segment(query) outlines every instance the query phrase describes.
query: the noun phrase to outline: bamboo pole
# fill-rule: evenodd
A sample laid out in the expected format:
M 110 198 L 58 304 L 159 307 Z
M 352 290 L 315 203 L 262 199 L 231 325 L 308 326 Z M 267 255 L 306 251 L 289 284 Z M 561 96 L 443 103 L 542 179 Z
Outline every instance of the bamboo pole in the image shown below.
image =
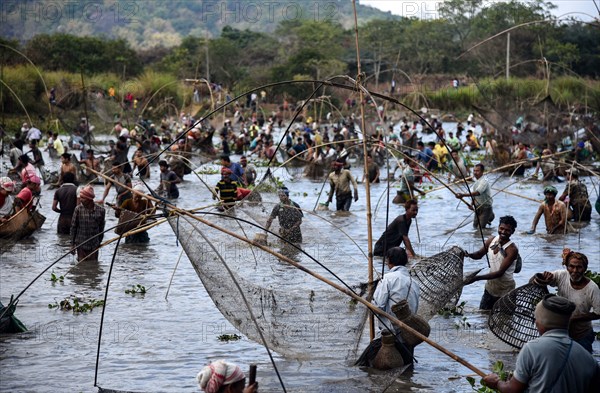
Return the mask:
M 354 23 L 357 66 L 357 79 L 356 81 L 359 93 L 361 120 L 361 129 L 363 136 L 364 173 L 366 181 L 365 186 L 367 228 L 368 254 L 368 274 L 369 292 L 373 287 L 373 268 L 372 235 L 372 217 L 370 195 L 370 184 L 367 163 L 368 151 L 367 142 L 368 136 L 365 123 L 364 97 L 362 88 L 360 88 L 364 74 L 362 76 L 359 46 L 358 25 L 356 7 L 356 0 L 353 0 Z M 374 318 L 370 313 L 369 320 L 370 339 L 373 340 L 375 335 L 374 328 Z
M 157 203 L 164 203 L 166 207 L 172 210 L 175 214 L 188 217 L 225 234 L 247 243 L 264 251 L 329 285 L 339 291 L 353 298 L 353 299 L 367 307 L 370 311 L 390 320 L 394 324 L 411 333 L 457 362 L 468 368 L 482 377 L 487 375 L 464 359 L 453 353 L 427 337 L 402 322 L 395 317 L 381 310 L 353 292 L 310 270 L 299 263 L 284 255 L 265 246 L 252 242 L 252 240 L 219 226 L 188 211 L 135 190 L 99 172 L 97 172 L 98 175 L 116 184 Z
M 538 203 L 542 203 L 543 201 L 528 197 L 518 194 L 502 189 L 492 188 L 492 190 L 505 193 L 509 195 L 515 196 L 521 198 Z

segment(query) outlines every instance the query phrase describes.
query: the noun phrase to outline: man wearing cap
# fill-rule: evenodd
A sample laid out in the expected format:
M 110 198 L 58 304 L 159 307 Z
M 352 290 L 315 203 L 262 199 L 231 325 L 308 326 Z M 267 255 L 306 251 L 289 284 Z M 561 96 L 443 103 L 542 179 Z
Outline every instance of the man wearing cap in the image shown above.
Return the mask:
M 95 194 L 92 186 L 86 186 L 81 190 L 79 195 L 81 202 L 74 210 L 71 225 L 71 237 L 72 253 L 77 252 L 77 257 L 78 261 L 86 260 L 89 261 L 98 261 L 98 249 L 102 242 L 104 236 L 105 220 L 105 209 L 101 206 L 94 203 Z
M 2 177 L 0 180 L 0 221 L 5 221 L 7 217 L 11 215 L 13 209 L 13 205 L 14 199 L 10 194 L 14 191 L 15 184 L 10 178 L 6 177 Z
M 232 180 L 233 172 L 228 167 L 223 167 L 221 170 L 222 179 L 218 182 L 215 188 L 215 194 L 213 194 L 213 199 L 217 199 L 217 194 L 221 202 L 221 206 L 219 206 L 218 210 L 223 211 L 232 207 L 233 207 L 237 199 L 237 193 L 238 183 Z
M 124 185 L 130 188 L 132 187 L 131 179 L 129 175 L 123 173 L 123 165 L 118 161 L 114 161 L 112 164 L 112 173 L 110 177 L 112 179 L 116 182 L 115 185 L 115 189 L 117 192 L 117 206 L 119 206 L 127 199 L 131 197 L 131 192 L 126 188 L 122 186 Z M 106 180 L 105 189 L 102 198 L 97 202 L 102 205 L 108 195 L 113 183 L 112 181 Z
M 352 201 L 352 191 L 349 186 L 352 185 L 354 192 L 354 202 L 358 201 L 358 187 L 356 181 L 349 170 L 343 168 L 344 164 L 338 160 L 333 163 L 334 170 L 328 177 L 330 184 L 330 190 L 328 199 L 326 203 L 328 205 L 332 200 L 335 193 L 336 199 L 336 211 L 349 211 Z
M 291 243 L 302 243 L 302 235 L 300 227 L 302 223 L 303 214 L 298 204 L 292 201 L 289 197 L 289 189 L 283 187 L 277 191 L 281 203 L 275 205 L 269 218 L 266 223 L 265 230 L 269 229 L 273 220 L 278 216 L 280 228 L 279 232 L 280 236 Z
M 566 224 L 567 220 L 567 207 L 562 201 L 556 200 L 557 190 L 554 186 L 548 186 L 544 188 L 545 199 L 541 204 L 533 220 L 531 228 L 527 233 L 531 234 L 535 233 L 536 227 L 542 215 L 544 215 L 546 228 L 548 234 L 559 234 L 566 233 L 568 228 Z
M 575 309 L 575 305 L 565 298 L 554 295 L 546 295 L 543 300 L 538 303 L 535 310 L 535 324 L 542 337 L 529 341 L 521 350 L 518 356 L 514 373 L 510 380 L 502 382 L 497 374 L 488 374 L 483 380 L 486 386 L 497 390 L 502 393 L 509 392 L 523 392 L 527 390 L 531 392 L 559 392 L 582 393 L 594 391 L 598 386 L 598 380 L 600 376 L 600 368 L 592 356 L 580 345 L 569 338 L 567 330 L 572 313 Z
M 567 268 L 550 272 L 545 271 L 540 275 L 535 275 L 531 280 L 543 285 L 549 285 L 558 288 L 558 294 L 568 299 L 574 303 L 576 307 L 575 311 L 570 320 L 569 332 L 570 336 L 592 354 L 592 345 L 595 339 L 595 334 L 592 326 L 591 321 L 600 319 L 600 288 L 592 281 L 584 275 L 588 268 L 588 260 L 586 255 L 578 252 L 574 252 L 569 249 L 564 249 L 563 254 L 564 264 Z
M 565 201 L 568 196 L 568 204 L 570 211 L 570 217 L 575 221 L 582 222 L 580 221 L 589 222 L 591 219 L 591 213 L 592 209 L 587 188 L 583 183 L 579 181 L 579 175 L 576 169 L 571 169 L 569 172 L 569 181 L 559 200 Z
M 181 179 L 174 172 L 169 169 L 169 164 L 164 160 L 159 160 L 160 178 L 160 183 L 158 187 L 155 191 L 159 193 L 163 193 L 166 194 L 167 199 L 177 199 L 179 195 L 177 184 L 181 182 Z
M 64 181 L 62 185 L 55 191 L 52 206 L 52 210 L 60 214 L 59 215 L 57 226 L 57 233 L 69 235 L 70 233 L 72 218 L 74 211 L 77 205 L 77 186 L 74 184 L 75 180 L 75 176 L 70 172 L 66 172 L 63 178 Z

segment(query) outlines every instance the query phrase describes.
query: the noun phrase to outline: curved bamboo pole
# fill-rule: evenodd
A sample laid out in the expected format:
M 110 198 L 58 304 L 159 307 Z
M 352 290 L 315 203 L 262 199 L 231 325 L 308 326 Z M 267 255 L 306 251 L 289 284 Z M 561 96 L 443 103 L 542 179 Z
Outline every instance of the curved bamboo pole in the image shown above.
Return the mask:
M 0 80 L 0 84 L 1 83 L 12 93 L 19 103 L 23 109 L 29 121 L 29 124 L 31 124 L 33 128 L 33 124 L 28 112 L 23 103 L 20 99 L 18 95 L 2 80 Z
M 32 60 L 28 58 L 25 54 L 14 48 L 8 45 L 1 43 L 0 42 L 0 46 L 4 47 L 13 51 L 25 58 L 34 68 L 36 72 L 39 76 L 42 82 L 46 95 L 47 99 L 49 97 L 49 93 L 45 80 L 37 66 L 34 64 Z M 51 121 L 53 117 L 53 115 L 52 106 L 49 99 L 48 100 L 48 104 L 50 116 Z M 31 118 L 30 121 L 31 123 Z

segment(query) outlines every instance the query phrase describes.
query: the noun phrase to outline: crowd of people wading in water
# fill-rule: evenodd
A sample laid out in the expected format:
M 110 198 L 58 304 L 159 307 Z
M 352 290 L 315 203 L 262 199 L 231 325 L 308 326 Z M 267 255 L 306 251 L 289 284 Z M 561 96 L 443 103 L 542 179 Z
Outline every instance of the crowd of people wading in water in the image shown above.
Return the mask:
M 68 236 L 78 260 L 98 260 L 98 248 L 102 242 L 109 197 L 114 189 L 116 204 L 108 204 L 117 216 L 124 211 L 143 213 L 152 211 L 154 205 L 145 195 L 150 191 L 135 177 L 150 178 L 149 165 L 160 167 L 160 183 L 154 195 L 175 202 L 179 195 L 178 186 L 191 171 L 194 151 L 218 159 L 222 179 L 210 188 L 221 212 L 232 208 L 240 198 L 247 196 L 257 181 L 257 163 L 267 160 L 287 160 L 291 165 L 305 166 L 307 177 L 324 178 L 328 186 L 325 207 L 335 200 L 335 210 L 348 211 L 363 195 L 360 183 L 385 181 L 381 169 L 391 156 L 392 178 L 400 184 L 392 202 L 404 206 L 406 212 L 394 219 L 375 244 L 374 255 L 383 257 L 389 270 L 377 288 L 373 301 L 376 306 L 389 313 L 399 299 L 406 299 L 412 314 L 418 313 L 419 286 L 411 280 L 406 267 L 409 258 L 416 257 L 409 235 L 411 223 L 418 213 L 418 194 L 424 194 L 421 183 L 434 179 L 452 181 L 471 181 L 468 193 L 455 193 L 456 198 L 465 200 L 474 212 L 473 228 L 483 228 L 498 225 L 498 235 L 489 237 L 481 249 L 465 256 L 472 259 L 490 258 L 490 271 L 470 278 L 465 284 L 481 280 L 486 282 L 480 308 L 488 311 L 496 301 L 515 288 L 514 273 L 519 255 L 518 246 L 510 239 L 518 224 L 512 216 L 494 211 L 491 188 L 486 173 L 500 170 L 507 175 L 530 181 L 543 192 L 545 199 L 531 215 L 531 223 L 518 223 L 521 227 L 530 225 L 529 233 L 534 233 L 543 215 L 547 234 L 563 235 L 568 232 L 587 229 L 581 224 L 592 220 L 593 205 L 600 215 L 600 201 L 581 179 L 598 177 L 599 129 L 591 119 L 578 130 L 537 128 L 534 132 L 519 118 L 508 132 L 498 133 L 471 113 L 463 122 L 452 123 L 451 131 L 436 116 L 425 115 L 428 120 L 403 118 L 394 122 L 386 116 L 386 126 L 377 125 L 368 140 L 368 156 L 363 179 L 359 182 L 349 169 L 361 162 L 348 158 L 362 154 L 362 135 L 353 114 L 337 120 L 329 113 L 324 124 L 308 116 L 300 116 L 285 135 L 281 132 L 288 123 L 286 118 L 295 108 L 286 101 L 266 119 L 256 108 L 259 103 L 256 93 L 218 124 L 201 121 L 188 114 L 164 118 L 158 125 L 143 118 L 130 128 L 121 121 L 115 123 L 107 146 L 96 147 L 86 143 L 90 127 L 85 117 L 68 138 L 24 123 L 20 130 L 3 130 L 3 157 L 7 157 L 0 182 L 0 220 L 3 225 L 22 209 L 35 210 L 39 197 L 52 199 L 52 209 L 58 216 L 56 228 L 58 235 Z M 526 345 L 517 358 L 517 368 L 511 380 L 503 383 L 493 374 L 485 378 L 487 385 L 503 391 L 521 391 L 527 387 L 536 391 L 545 391 L 553 385 L 567 387 L 556 391 L 586 391 L 597 366 L 591 355 L 594 337 L 591 321 L 600 318 L 600 289 L 582 274 L 588 267 L 588 256 L 566 249 L 564 256 L 565 269 L 537 274 L 537 280 L 558 287 L 558 296 L 543 299 L 535 310 L 536 322 L 542 337 Z M 201 371 L 197 380 L 204 392 L 257 391 L 257 383 L 244 388 L 244 373 L 235 365 L 217 362 Z M 277 218 L 280 225 L 280 235 L 291 243 L 302 244 L 302 215 L 298 202 L 291 199 L 289 188 L 278 189 L 279 202 L 265 220 L 266 229 Z M 533 132 L 543 135 L 543 143 L 535 145 L 524 143 L 520 135 Z M 150 239 L 146 231 L 126 237 L 128 243 L 148 243 Z M 42 151 L 58 166 L 57 174 L 50 173 Z M 412 346 L 404 345 L 401 352 L 405 362 L 411 362 Z M 381 331 L 399 329 L 386 321 L 381 321 Z M 92 184 L 104 184 L 103 195 L 97 195 Z M 98 178 L 97 172 L 104 172 L 110 179 Z M 165 147 L 166 151 L 158 160 L 153 160 Z M 555 363 L 543 361 L 551 356 Z M 284 135 L 281 141 L 275 135 Z

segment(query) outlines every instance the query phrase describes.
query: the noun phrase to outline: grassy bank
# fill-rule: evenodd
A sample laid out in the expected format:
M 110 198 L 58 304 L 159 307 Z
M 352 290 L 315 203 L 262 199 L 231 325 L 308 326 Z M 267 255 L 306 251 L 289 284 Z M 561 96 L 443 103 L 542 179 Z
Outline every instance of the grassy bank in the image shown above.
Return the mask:
M 61 123 L 55 122 L 44 126 L 60 130 L 83 115 L 83 83 L 88 94 L 88 116 L 97 123 L 107 123 L 107 129 L 115 118 L 124 115 L 119 105 L 126 93 L 130 93 L 138 99 L 134 113 L 156 118 L 166 113 L 176 114 L 192 102 L 192 87 L 170 74 L 147 71 L 136 78 L 123 81 L 117 74 L 99 74 L 85 77 L 82 84 L 81 75 L 65 72 L 49 72 L 29 66 L 6 67 L 2 69 L 0 88 L 0 110 L 3 115 L 2 122 L 11 130 L 27 118 L 41 126 L 50 119 L 70 119 Z M 471 85 L 458 88 L 445 88 L 434 91 L 429 90 L 424 86 L 417 86 L 413 92 L 401 98 L 404 103 L 413 108 L 429 107 L 452 113 L 462 113 L 471 111 L 473 106 L 486 107 L 525 108 L 533 106 L 548 96 L 560 110 L 581 109 L 597 113 L 600 108 L 600 81 L 563 76 L 548 80 L 530 79 L 485 79 Z M 48 99 L 48 91 L 55 87 L 57 105 L 50 107 Z M 343 103 L 345 91 L 332 92 L 332 99 Z M 114 88 L 114 99 L 108 99 L 110 87 Z M 132 111 L 129 115 L 134 121 Z M 307 97 L 295 97 L 299 100 Z

